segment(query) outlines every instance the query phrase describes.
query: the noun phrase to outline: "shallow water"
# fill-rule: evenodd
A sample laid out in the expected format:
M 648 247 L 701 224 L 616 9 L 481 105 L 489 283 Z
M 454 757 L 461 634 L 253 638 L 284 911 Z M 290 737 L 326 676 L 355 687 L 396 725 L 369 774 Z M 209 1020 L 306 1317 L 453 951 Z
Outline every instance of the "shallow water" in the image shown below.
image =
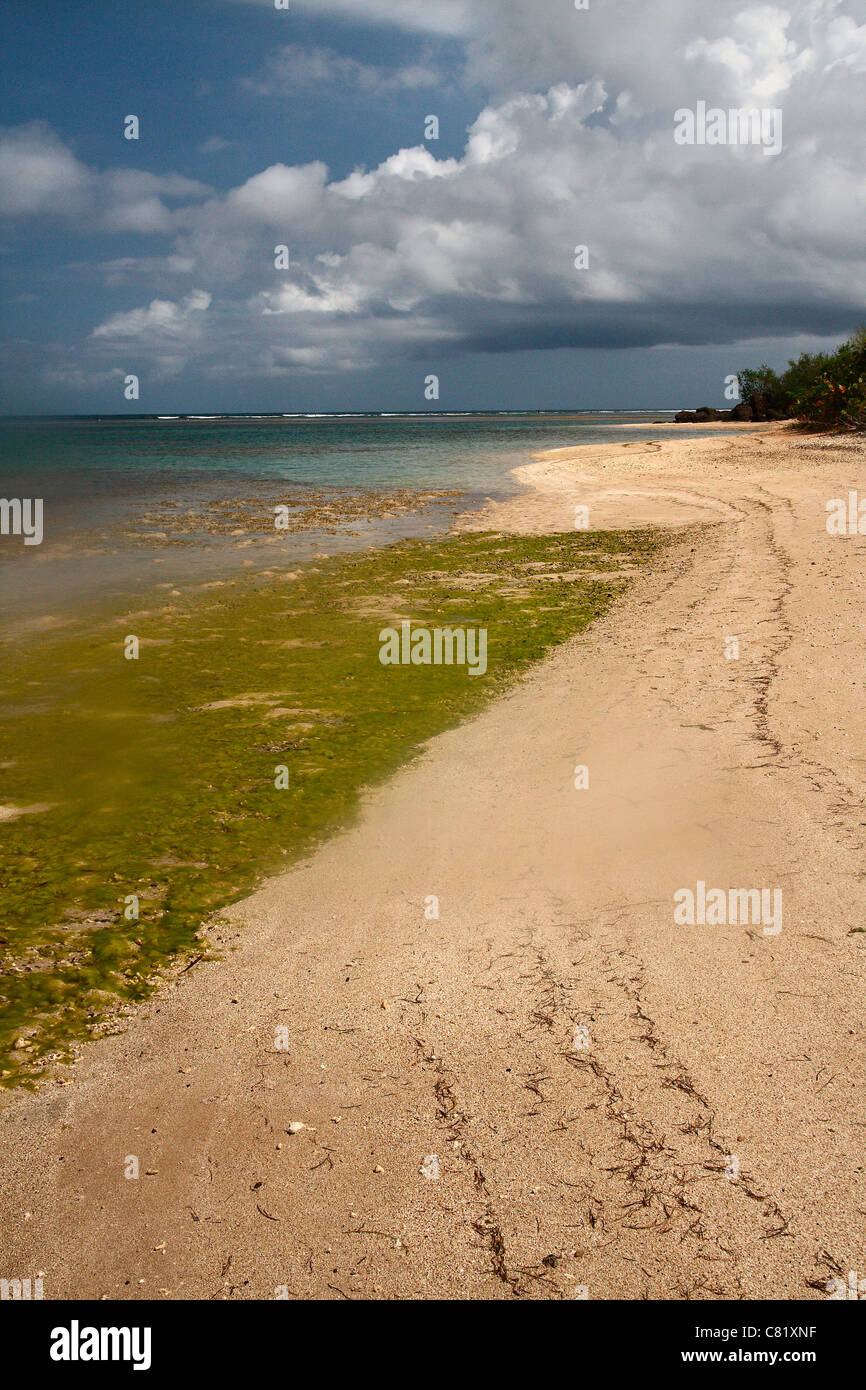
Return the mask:
M 279 417 L 222 417 L 215 419 L 83 418 L 0 421 L 0 489 L 4 495 L 26 495 L 19 489 L 41 482 L 54 500 L 70 503 L 83 494 L 92 510 L 120 495 L 133 497 L 181 483 L 212 487 L 226 481 L 268 480 L 308 486 L 457 488 L 474 491 L 501 486 L 509 468 L 525 460 L 533 450 L 632 437 L 611 426 L 672 418 L 671 412 L 571 414 Z
M 0 630 L 59 622 L 81 602 L 109 595 L 142 596 L 155 587 L 200 582 L 239 570 L 300 562 L 324 551 L 329 554 L 447 530 L 456 508 L 465 510 L 517 488 L 511 472 L 536 450 L 644 438 L 641 425 L 673 415 L 657 412 L 382 416 L 163 418 L 147 417 L 0 419 L 0 498 L 42 498 L 44 538 L 39 546 L 25 546 L 20 536 L 0 535 Z M 274 502 L 305 509 L 302 523 L 285 534 L 274 533 Z M 391 507 L 387 496 L 399 490 L 433 495 L 415 505 L 404 497 Z M 683 427 L 653 430 L 652 438 L 682 437 Z M 215 513 L 236 509 L 233 527 Z

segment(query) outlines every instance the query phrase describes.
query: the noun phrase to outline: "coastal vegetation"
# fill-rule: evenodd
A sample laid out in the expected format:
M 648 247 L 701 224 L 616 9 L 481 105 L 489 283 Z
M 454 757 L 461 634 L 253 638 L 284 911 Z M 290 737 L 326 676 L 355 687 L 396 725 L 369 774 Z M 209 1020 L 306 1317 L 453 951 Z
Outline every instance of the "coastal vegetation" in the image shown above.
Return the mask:
M 827 428 L 866 429 L 866 326 L 861 326 L 851 339 L 843 343 L 833 353 L 803 353 L 795 360 L 790 360 L 787 368 L 781 375 L 765 364 L 756 369 L 747 369 L 738 373 L 742 403 L 751 408 L 754 418 L 795 418 L 806 424 Z
M 862 326 L 833 352 L 803 353 L 780 374 L 766 364 L 740 371 L 736 379 L 741 399 L 730 411 L 702 405 L 696 411 L 684 410 L 675 414 L 675 423 L 704 424 L 715 422 L 759 422 L 793 419 L 810 428 L 833 430 L 866 430 L 866 326 Z

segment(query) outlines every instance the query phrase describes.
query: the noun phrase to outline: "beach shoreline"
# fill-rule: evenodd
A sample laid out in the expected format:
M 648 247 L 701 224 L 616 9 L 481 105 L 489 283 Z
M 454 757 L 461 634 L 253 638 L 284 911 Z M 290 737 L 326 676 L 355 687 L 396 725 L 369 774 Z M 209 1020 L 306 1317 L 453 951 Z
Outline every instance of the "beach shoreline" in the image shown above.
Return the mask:
M 5 635 L 0 744 L 4 925 L 0 946 L 0 1087 L 29 1085 L 67 1056 L 68 1048 L 111 1023 L 110 999 L 142 1000 L 162 966 L 197 951 L 202 921 L 289 864 L 356 814 L 361 788 L 378 784 L 442 729 L 468 718 L 545 652 L 598 617 L 657 548 L 659 537 L 633 532 L 510 538 L 475 533 L 407 539 L 354 554 L 316 555 L 307 565 L 274 567 L 197 585 L 163 586 L 133 609 L 123 597 L 13 640 Z
M 781 426 L 747 427 L 752 435 L 546 451 L 517 471 L 522 491 L 459 522 L 459 530 L 536 536 L 573 530 L 576 507 L 588 507 L 590 530 L 664 525 L 677 537 L 596 625 L 557 648 L 472 721 L 433 738 L 421 756 L 366 797 L 361 821 L 222 916 L 212 941 L 224 958 L 178 974 L 116 1035 L 88 1045 L 62 1084 L 6 1098 L 0 1111 L 0 1162 L 8 1176 L 2 1244 L 19 1274 L 44 1270 L 48 1298 L 821 1298 L 836 1271 L 863 1268 L 863 907 L 858 767 L 866 753 L 856 680 L 862 583 L 857 541 L 827 534 L 825 502 L 857 486 L 864 460 L 862 440 L 798 438 Z M 677 926 L 673 895 L 698 883 L 782 888 L 785 927 L 771 936 L 758 924 Z

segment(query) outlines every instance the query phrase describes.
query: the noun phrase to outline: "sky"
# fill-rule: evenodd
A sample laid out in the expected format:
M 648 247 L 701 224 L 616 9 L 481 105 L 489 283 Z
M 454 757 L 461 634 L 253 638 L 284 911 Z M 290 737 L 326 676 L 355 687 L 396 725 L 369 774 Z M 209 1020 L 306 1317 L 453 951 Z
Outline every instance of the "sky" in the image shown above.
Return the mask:
M 740 369 L 835 345 L 866 319 L 866 0 L 802 0 L 782 5 L 726 0 L 586 0 L 395 0 L 252 0 L 3 0 L 0 117 L 0 412 L 5 414 L 468 409 L 660 409 L 725 404 L 725 380 Z M 769 128 L 753 142 L 684 143 L 681 115 L 710 109 L 779 112 L 780 147 L 770 149 Z M 129 375 L 139 378 L 138 400 L 124 397 Z M 129 115 L 138 117 L 138 139 L 127 139 Z

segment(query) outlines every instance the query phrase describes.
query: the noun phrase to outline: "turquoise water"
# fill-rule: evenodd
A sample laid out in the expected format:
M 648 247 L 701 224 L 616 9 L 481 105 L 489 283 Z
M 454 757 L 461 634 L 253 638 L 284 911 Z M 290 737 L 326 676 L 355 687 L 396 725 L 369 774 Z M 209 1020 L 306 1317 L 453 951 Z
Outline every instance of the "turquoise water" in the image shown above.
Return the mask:
M 518 488 L 510 472 L 538 450 L 586 444 L 684 436 L 688 427 L 645 431 L 641 426 L 673 415 L 659 411 L 646 413 L 281 417 L 156 418 L 147 417 L 0 419 L 0 498 L 42 498 L 44 539 L 41 545 L 25 547 L 20 536 L 0 535 L 0 628 L 56 621 L 83 600 L 110 594 L 144 598 L 157 591 L 255 566 L 260 568 L 446 530 L 454 515 Z M 319 507 L 330 506 L 329 525 L 314 520 L 284 536 L 274 534 L 274 502 L 298 508 L 310 503 L 311 489 Z M 398 488 L 411 490 L 410 504 L 382 517 L 367 503 L 370 493 L 392 495 Z M 240 521 L 221 528 L 207 524 L 214 508 L 236 510 Z M 417 507 L 414 493 L 424 491 L 460 494 Z
M 24 495 L 38 480 L 53 497 L 72 500 L 81 489 L 90 499 L 153 490 L 179 483 L 274 479 L 295 485 L 483 489 L 508 487 L 507 469 L 527 460 L 533 450 L 633 437 L 612 426 L 628 424 L 640 435 L 639 423 L 664 418 L 660 412 L 588 415 L 565 414 L 282 417 L 231 417 L 181 420 L 144 418 L 0 420 L 0 486 L 3 495 Z

